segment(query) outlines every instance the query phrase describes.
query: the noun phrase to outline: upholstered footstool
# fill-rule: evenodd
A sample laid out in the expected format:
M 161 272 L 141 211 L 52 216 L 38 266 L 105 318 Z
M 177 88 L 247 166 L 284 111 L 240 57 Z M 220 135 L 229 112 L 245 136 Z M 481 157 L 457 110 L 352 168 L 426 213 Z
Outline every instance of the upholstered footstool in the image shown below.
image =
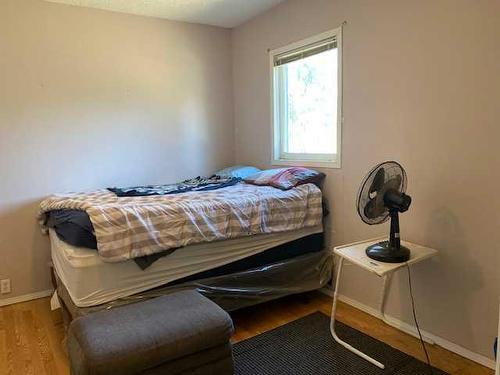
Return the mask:
M 173 374 L 200 375 L 204 374 L 223 375 L 233 373 L 233 363 L 230 339 L 233 329 L 232 321 L 227 313 L 215 304 L 195 291 L 185 291 L 110 310 L 93 313 L 72 321 L 68 331 L 68 350 L 70 358 L 71 375 L 102 374 Z

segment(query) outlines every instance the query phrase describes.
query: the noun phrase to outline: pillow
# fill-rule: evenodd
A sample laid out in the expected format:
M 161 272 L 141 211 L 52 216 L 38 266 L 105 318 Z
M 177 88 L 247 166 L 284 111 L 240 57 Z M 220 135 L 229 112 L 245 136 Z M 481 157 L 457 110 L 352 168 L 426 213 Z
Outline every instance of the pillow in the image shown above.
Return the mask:
M 282 168 L 266 170 L 260 172 L 244 178 L 244 181 L 248 183 L 261 186 L 266 185 L 285 190 L 287 190 L 300 185 L 309 183 L 313 183 L 317 185 L 325 178 L 324 174 L 320 172 L 302 167 L 291 167 L 289 168 Z
M 244 179 L 245 178 L 249 176 L 257 173 L 261 171 L 260 169 L 250 166 L 240 165 L 236 165 L 238 166 L 232 166 L 221 170 L 215 173 L 215 175 L 223 177 L 235 177 Z
M 280 168 L 276 169 L 270 169 L 261 171 L 244 178 L 244 181 L 250 184 L 258 185 L 261 186 L 270 185 L 271 179 L 276 175 L 280 173 L 286 169 L 287 168 Z

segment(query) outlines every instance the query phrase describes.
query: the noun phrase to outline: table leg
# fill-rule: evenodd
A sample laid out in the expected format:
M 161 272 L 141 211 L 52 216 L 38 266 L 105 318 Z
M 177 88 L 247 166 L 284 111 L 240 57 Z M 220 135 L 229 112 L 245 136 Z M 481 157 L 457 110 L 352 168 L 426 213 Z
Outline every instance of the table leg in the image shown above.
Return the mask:
M 386 304 L 387 298 L 387 291 L 391 283 L 392 279 L 393 273 L 390 273 L 383 276 L 382 293 L 379 306 L 379 312 L 380 316 L 384 323 L 388 325 L 404 332 L 414 337 L 419 338 L 418 333 L 414 330 L 408 329 L 404 327 L 396 325 L 388 320 L 385 311 Z M 423 335 L 423 340 L 427 343 L 433 345 L 436 343 L 428 337 Z
M 382 363 L 370 357 L 347 343 L 338 337 L 335 330 L 335 315 L 337 306 L 338 298 L 338 293 L 341 276 L 343 267 L 343 262 L 344 260 L 341 256 L 339 262 L 334 292 L 333 299 L 331 318 L 330 325 L 330 330 L 333 337 L 335 341 L 360 357 L 364 359 L 378 367 L 384 369 L 385 367 Z
M 387 297 L 387 290 L 390 285 L 392 278 L 392 273 L 390 273 L 383 276 L 383 282 L 382 289 L 381 294 L 382 292 L 379 308 L 379 312 L 382 319 L 385 323 L 390 325 L 387 320 L 385 313 L 385 309 Z

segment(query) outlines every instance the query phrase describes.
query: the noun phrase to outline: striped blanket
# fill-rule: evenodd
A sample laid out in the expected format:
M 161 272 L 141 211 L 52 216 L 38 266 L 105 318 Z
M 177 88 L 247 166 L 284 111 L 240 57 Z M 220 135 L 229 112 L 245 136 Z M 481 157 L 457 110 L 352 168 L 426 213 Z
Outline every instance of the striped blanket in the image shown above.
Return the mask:
M 84 210 L 89 216 L 94 228 L 99 255 L 104 261 L 113 262 L 123 261 L 197 243 L 216 241 L 263 233 L 274 233 L 321 225 L 322 221 L 322 197 L 320 189 L 312 184 L 307 184 L 285 191 L 267 186 L 258 186 L 242 183 L 212 191 L 194 192 L 172 195 L 133 197 L 118 197 L 107 189 L 86 193 L 74 193 L 62 195 L 55 195 L 41 202 L 40 221 L 44 227 L 46 213 L 52 210 L 70 209 Z

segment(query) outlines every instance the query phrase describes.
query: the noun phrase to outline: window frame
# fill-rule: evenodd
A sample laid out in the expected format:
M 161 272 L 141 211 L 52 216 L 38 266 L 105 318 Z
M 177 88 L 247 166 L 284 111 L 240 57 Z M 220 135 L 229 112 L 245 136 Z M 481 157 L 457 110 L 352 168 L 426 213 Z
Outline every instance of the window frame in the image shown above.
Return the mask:
M 342 26 L 341 27 L 295 42 L 285 46 L 275 49 L 269 51 L 270 81 L 271 125 L 272 153 L 271 164 L 281 166 L 298 166 L 332 168 L 341 168 L 341 157 L 343 113 L 342 108 L 343 91 L 342 90 Z M 281 94 L 287 89 L 283 86 L 285 79 L 279 79 L 274 73 L 274 64 L 275 56 L 294 50 L 304 48 L 310 45 L 335 36 L 337 45 L 337 72 L 338 78 L 337 83 L 338 87 L 337 106 L 337 152 L 332 158 L 330 154 L 313 154 L 307 153 L 299 154 L 295 153 L 291 154 L 284 152 L 284 141 L 286 140 L 285 127 L 280 124 L 280 109 L 287 106 L 282 102 L 286 99 L 286 95 Z M 275 105 L 276 100 L 280 102 L 280 105 Z

